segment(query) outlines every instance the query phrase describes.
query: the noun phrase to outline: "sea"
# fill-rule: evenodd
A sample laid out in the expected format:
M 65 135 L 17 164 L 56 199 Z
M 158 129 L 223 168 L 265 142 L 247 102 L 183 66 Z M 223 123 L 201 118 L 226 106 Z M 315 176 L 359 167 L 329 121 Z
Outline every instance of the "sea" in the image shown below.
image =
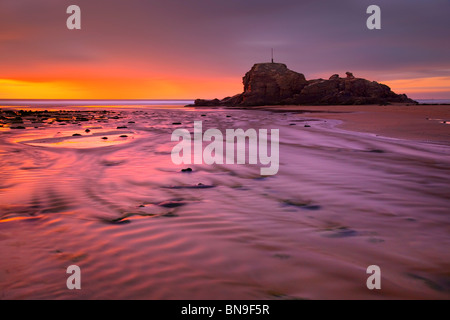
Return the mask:
M 195 103 L 193 99 L 144 99 L 140 100 L 132 99 L 123 100 L 101 99 L 94 99 L 88 100 L 82 99 L 78 100 L 70 99 L 0 99 L 0 107 L 10 107 L 47 108 L 52 109 L 64 107 L 95 107 L 99 108 L 106 107 L 113 107 L 130 108 L 150 106 L 183 106 Z M 415 99 L 420 104 L 450 104 L 450 99 Z
M 109 106 L 114 107 L 120 106 L 125 107 L 154 106 L 178 106 L 192 104 L 194 100 L 185 99 L 165 100 L 152 99 L 148 100 L 114 100 L 110 99 L 88 100 L 80 99 L 82 100 L 60 99 L 0 99 L 0 107 L 17 106 L 37 107 L 39 108 L 44 107 L 52 109 L 52 108 L 71 107 L 105 107 Z

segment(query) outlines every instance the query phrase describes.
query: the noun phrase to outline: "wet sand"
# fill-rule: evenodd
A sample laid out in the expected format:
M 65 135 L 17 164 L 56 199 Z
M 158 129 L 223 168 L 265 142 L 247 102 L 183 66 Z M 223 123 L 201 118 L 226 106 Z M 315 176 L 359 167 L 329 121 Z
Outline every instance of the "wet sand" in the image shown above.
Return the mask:
M 263 107 L 262 109 L 280 112 L 285 111 L 301 111 L 312 117 L 322 119 L 335 119 L 344 121 L 336 127 L 344 129 L 376 134 L 388 137 L 450 144 L 450 105 L 416 105 L 396 104 L 385 106 L 372 105 L 350 106 L 281 106 Z
M 2 112 L 0 134 L 0 299 L 450 299 L 449 213 L 450 167 L 450 146 L 443 144 L 391 138 L 337 128 L 348 114 L 306 114 L 248 110 L 134 107 L 107 109 L 79 108 L 78 112 L 62 111 L 42 113 Z M 175 128 L 193 129 L 193 122 L 202 120 L 204 128 L 218 128 L 223 132 L 228 128 L 280 129 L 280 170 L 276 176 L 261 177 L 258 165 L 174 165 L 169 156 L 175 143 L 169 140 Z M 366 268 L 371 265 L 379 265 L 382 272 L 382 290 L 372 291 L 366 288 Z M 68 291 L 66 268 L 73 264 L 80 266 L 82 273 L 82 290 Z M 358 118 L 343 125 L 355 126 Z M 437 112 L 424 117 L 442 117 Z

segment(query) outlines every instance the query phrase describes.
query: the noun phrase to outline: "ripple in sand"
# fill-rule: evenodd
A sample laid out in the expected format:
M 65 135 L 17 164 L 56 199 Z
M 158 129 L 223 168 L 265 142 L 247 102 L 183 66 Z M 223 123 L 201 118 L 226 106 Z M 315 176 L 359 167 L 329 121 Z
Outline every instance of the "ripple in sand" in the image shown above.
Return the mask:
M 103 160 L 99 162 L 104 166 L 111 167 L 115 166 L 119 166 L 126 163 L 128 161 L 124 160 L 120 160 L 116 161 L 110 160 Z
M 99 218 L 100 221 L 105 223 L 118 225 L 127 224 L 131 222 L 131 219 L 133 219 L 145 217 L 153 217 L 157 215 L 155 214 L 154 214 L 134 213 L 126 213 L 121 216 L 116 218 L 100 217 Z
M 161 207 L 170 208 L 174 208 L 183 206 L 187 204 L 186 202 L 180 201 L 174 200 L 176 201 L 165 201 L 155 204 Z
M 101 134 L 101 139 L 99 139 L 100 135 L 95 135 L 83 136 L 79 134 L 74 134 L 74 136 L 63 136 L 52 138 L 38 139 L 32 140 L 18 141 L 18 142 L 29 145 L 34 146 L 64 148 L 84 149 L 118 145 L 130 142 L 130 139 L 124 139 L 115 132 Z
M 178 217 L 174 210 L 162 210 L 161 209 L 151 210 L 158 213 L 146 213 L 143 211 L 140 212 L 126 213 L 117 218 L 103 217 L 97 217 L 101 222 L 109 224 L 118 225 L 129 224 L 133 220 L 141 219 L 146 218 L 171 217 Z M 150 206 L 150 208 L 154 208 L 157 206 Z M 171 207 L 164 207 L 167 208 L 173 208 Z
M 385 151 L 380 149 L 369 149 L 371 150 L 367 150 L 367 152 L 374 153 L 385 153 Z
M 0 218 L 0 223 L 12 222 L 17 221 L 34 221 L 39 220 L 43 217 L 41 216 L 6 216 L 8 217 L 4 217 Z
M 306 210 L 310 210 L 312 211 L 321 209 L 321 206 L 317 205 L 311 205 L 310 203 L 306 202 L 302 202 L 286 199 L 288 200 L 282 200 L 283 205 L 287 206 L 291 206 L 300 208 Z
M 447 278 L 442 280 L 442 284 L 440 284 L 435 281 L 433 281 L 423 276 L 411 273 L 407 273 L 406 275 L 411 278 L 422 282 L 430 288 L 436 291 L 442 292 L 445 291 L 450 291 L 450 283 Z
M 61 250 L 55 250 L 51 252 L 59 259 L 65 261 L 69 261 L 73 263 L 78 263 L 84 260 L 88 257 L 88 254 L 84 253 L 68 253 L 64 252 Z
M 350 229 L 346 227 L 341 227 L 334 229 L 330 230 L 326 230 L 324 234 L 323 235 L 324 237 L 333 238 L 344 238 L 358 236 L 359 234 L 357 231 Z
M 195 185 L 176 186 L 166 186 L 162 188 L 171 189 L 207 189 L 216 187 L 213 185 L 207 185 L 200 183 L 199 183 Z

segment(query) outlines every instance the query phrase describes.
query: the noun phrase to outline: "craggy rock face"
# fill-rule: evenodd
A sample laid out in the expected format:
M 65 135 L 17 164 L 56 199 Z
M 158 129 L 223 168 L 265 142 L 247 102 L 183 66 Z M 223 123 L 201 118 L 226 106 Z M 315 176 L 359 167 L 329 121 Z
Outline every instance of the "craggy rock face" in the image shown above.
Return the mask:
M 303 74 L 302 74 L 289 70 L 285 64 L 275 63 L 262 63 L 260 64 L 255 64 L 252 68 L 243 78 L 244 90 L 242 104 L 247 105 L 263 105 L 282 104 L 288 102 L 285 100 L 292 98 L 295 94 L 299 94 L 301 91 L 308 83 Z
M 240 94 L 220 100 L 206 100 L 198 99 L 194 102 L 196 106 L 251 106 L 274 105 L 285 105 L 289 104 L 296 105 L 313 104 L 317 105 L 348 104 L 385 104 L 393 102 L 406 103 L 417 103 L 404 95 L 395 94 L 388 86 L 376 82 L 354 77 L 352 73 L 346 72 L 346 78 L 340 78 L 338 74 L 334 74 L 327 80 L 320 79 L 307 81 L 303 74 L 289 70 L 285 64 L 277 63 L 262 63 L 254 65 L 250 71 L 243 77 L 244 92 Z
M 406 95 L 400 95 L 396 94 L 387 86 L 376 82 L 358 78 L 350 78 L 348 77 L 329 80 L 313 80 L 293 99 L 295 104 L 307 104 L 328 105 L 337 104 L 335 105 L 350 104 L 384 104 L 393 102 L 406 103 L 415 103 L 415 101 L 408 99 Z

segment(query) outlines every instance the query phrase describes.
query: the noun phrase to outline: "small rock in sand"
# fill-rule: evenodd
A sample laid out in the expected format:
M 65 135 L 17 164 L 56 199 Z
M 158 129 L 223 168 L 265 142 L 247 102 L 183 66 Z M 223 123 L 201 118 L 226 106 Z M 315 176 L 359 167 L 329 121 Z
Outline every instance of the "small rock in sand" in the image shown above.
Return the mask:
M 177 201 L 165 201 L 155 204 L 161 207 L 169 208 L 173 208 L 180 207 L 186 205 L 186 203 L 185 202 Z
M 331 233 L 324 234 L 325 237 L 334 238 L 344 238 L 357 236 L 360 234 L 354 230 L 350 229 L 346 227 L 341 227 L 334 230 L 333 229 Z
M 384 153 L 384 151 L 379 149 L 372 149 L 367 152 L 376 153 Z

